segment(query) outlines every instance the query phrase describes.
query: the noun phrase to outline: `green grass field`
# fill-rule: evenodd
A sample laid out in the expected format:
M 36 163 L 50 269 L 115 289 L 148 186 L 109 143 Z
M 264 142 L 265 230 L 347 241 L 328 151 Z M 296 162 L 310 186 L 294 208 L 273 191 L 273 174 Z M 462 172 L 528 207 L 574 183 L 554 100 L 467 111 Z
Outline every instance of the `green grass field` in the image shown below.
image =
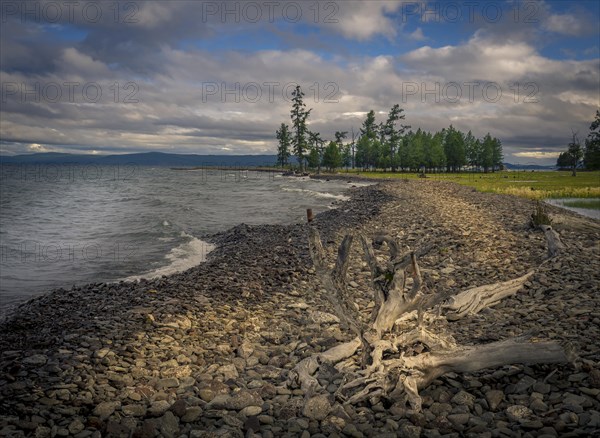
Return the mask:
M 427 174 L 427 179 L 434 180 L 452 181 L 460 184 L 474 187 L 480 191 L 514 195 L 532 199 L 561 198 L 600 198 L 600 171 L 588 172 L 578 172 L 574 178 L 570 172 L 554 171 L 503 171 L 486 174 L 481 173 L 435 174 Z M 360 172 L 359 176 L 374 178 L 401 178 L 419 179 L 416 173 L 364 172 Z

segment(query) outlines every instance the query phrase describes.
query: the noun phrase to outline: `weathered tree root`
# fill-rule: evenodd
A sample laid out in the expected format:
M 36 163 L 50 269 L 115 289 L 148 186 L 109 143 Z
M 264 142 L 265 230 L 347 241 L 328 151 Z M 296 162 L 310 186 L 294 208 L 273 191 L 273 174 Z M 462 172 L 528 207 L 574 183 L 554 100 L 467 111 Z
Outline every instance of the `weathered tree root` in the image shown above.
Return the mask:
M 531 271 L 521 277 L 504 282 L 481 286 L 466 290 L 450 298 L 442 307 L 451 311 L 445 314 L 448 321 L 455 321 L 469 314 L 475 314 L 484 308 L 492 306 L 505 298 L 513 295 L 531 278 L 535 271 Z
M 303 391 L 309 394 L 317 390 L 320 386 L 314 375 L 318 369 L 321 363 L 327 362 L 335 364 L 354 355 L 362 343 L 358 337 L 353 340 L 336 346 L 324 352 L 306 358 L 299 362 L 290 373 L 288 377 L 290 383 L 294 386 L 300 386 Z
M 327 297 L 342 325 L 356 334 L 355 339 L 303 360 L 289 373 L 289 385 L 301 387 L 308 395 L 321 389 L 315 374 L 323 363 L 336 364 L 339 371 L 343 362 L 347 382 L 341 385 L 336 394 L 344 403 L 354 404 L 367 400 L 375 402 L 381 398 L 408 401 L 413 409 L 421 410 L 421 400 L 418 391 L 431 383 L 435 379 L 449 372 L 471 372 L 507 364 L 524 363 L 562 363 L 573 361 L 574 355 L 558 343 L 550 341 L 535 341 L 530 337 L 523 337 L 477 346 L 460 346 L 449 336 L 423 328 L 423 314 L 435 306 L 452 311 L 445 317 L 449 320 L 456 320 L 492 305 L 517 292 L 532 275 L 532 271 L 519 278 L 500 283 L 472 288 L 449 299 L 443 294 L 426 294 L 422 292 L 422 281 L 416 256 L 429 250 L 400 254 L 400 245 L 388 235 L 376 235 L 371 241 L 360 235 L 365 258 L 371 270 L 375 305 L 369 321 L 362 321 L 358 311 L 350 299 L 346 286 L 346 276 L 353 235 L 346 235 L 339 248 L 337 260 L 332 272 L 328 268 L 318 230 L 310 227 L 309 244 L 316 272 L 327 293 Z M 399 318 L 414 310 L 418 311 L 417 328 L 400 334 L 393 331 Z M 378 261 L 374 250 L 386 243 L 389 251 L 389 260 L 384 267 Z M 362 347 L 362 360 L 358 362 L 352 359 Z M 412 277 L 412 286 L 407 288 L 407 276 Z
M 557 256 L 564 251 L 566 247 L 562 241 L 559 234 L 549 225 L 539 225 L 538 228 L 544 232 L 547 241 L 548 247 L 548 258 L 552 258 Z

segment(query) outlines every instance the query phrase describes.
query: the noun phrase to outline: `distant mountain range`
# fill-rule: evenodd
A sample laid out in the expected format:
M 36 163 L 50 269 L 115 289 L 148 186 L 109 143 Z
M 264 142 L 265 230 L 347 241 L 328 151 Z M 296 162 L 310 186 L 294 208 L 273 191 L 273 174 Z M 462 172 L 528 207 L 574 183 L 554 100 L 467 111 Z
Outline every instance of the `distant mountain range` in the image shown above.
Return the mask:
M 275 165 L 277 161 L 277 155 L 214 155 L 180 154 L 153 152 L 112 155 L 101 155 L 54 153 L 39 153 L 10 156 L 0 156 L 0 164 L 79 164 L 120 165 L 131 164 L 153 166 L 180 167 L 209 166 L 227 166 L 254 167 Z M 511 170 L 553 170 L 556 166 L 548 166 L 529 164 L 524 165 L 518 164 L 504 163 L 505 168 Z
M 505 168 L 509 170 L 555 170 L 557 166 L 551 165 L 547 165 L 525 164 L 519 164 L 503 163 Z
M 39 153 L 11 156 L 0 156 L 0 164 L 79 164 L 120 165 L 131 164 L 153 166 L 182 167 L 205 166 L 240 166 L 247 167 L 270 166 L 275 165 L 277 161 L 277 155 L 213 155 L 179 154 L 156 152 L 149 152 L 145 153 L 138 153 L 114 155 L 93 155 L 58 153 Z

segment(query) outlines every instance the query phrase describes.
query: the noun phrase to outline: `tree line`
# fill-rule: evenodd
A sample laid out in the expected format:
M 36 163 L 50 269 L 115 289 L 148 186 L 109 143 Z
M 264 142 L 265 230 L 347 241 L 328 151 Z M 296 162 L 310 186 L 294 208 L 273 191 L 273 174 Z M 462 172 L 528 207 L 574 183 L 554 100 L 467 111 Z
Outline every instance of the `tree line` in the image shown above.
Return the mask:
M 560 154 L 557 160 L 557 167 L 560 169 L 572 169 L 572 176 L 576 176 L 576 170 L 581 167 L 587 170 L 600 170 L 600 110 L 597 109 L 595 119 L 590 126 L 590 131 L 585 141 L 583 148 L 576 132 L 572 132 L 572 140 L 568 145 L 568 149 Z
M 402 123 L 405 119 L 404 110 L 397 104 L 391 108 L 385 121 L 377 123 L 374 110 L 369 111 L 359 131 L 355 134 L 353 129 L 350 139 L 347 131 L 335 131 L 334 140 L 326 141 L 322 138 L 320 133 L 310 131 L 307 122 L 312 110 L 306 108 L 301 87 L 297 86 L 292 94 L 291 127 L 283 122 L 275 133 L 278 140 L 278 165 L 288 166 L 290 156 L 295 156 L 301 170 L 308 168 L 320 170 L 322 166 L 331 171 L 341 167 L 369 170 L 381 169 L 385 171 L 438 171 L 457 172 L 468 166 L 472 169 L 482 170 L 486 172 L 501 169 L 503 160 L 502 145 L 499 140 L 488 133 L 481 139 L 475 138 L 471 132 L 464 133 L 451 126 L 434 133 L 418 129 L 414 132 L 409 126 Z

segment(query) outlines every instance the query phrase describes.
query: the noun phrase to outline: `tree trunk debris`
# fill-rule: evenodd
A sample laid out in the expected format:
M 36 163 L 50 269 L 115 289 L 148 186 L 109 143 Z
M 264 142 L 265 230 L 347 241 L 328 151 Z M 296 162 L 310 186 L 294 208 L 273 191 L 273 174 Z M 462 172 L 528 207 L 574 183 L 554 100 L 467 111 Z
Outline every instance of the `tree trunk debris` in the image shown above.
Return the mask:
M 531 271 L 526 274 L 518 278 L 498 283 L 476 287 L 462 292 L 450 298 L 443 308 L 450 310 L 451 312 L 446 314 L 446 318 L 450 321 L 454 321 L 460 319 L 468 314 L 476 314 L 484 308 L 492 306 L 505 298 L 513 295 L 520 290 L 526 281 L 531 278 L 535 271 Z
M 519 363 L 558 363 L 573 362 L 575 357 L 570 348 L 553 341 L 541 341 L 529 335 L 481 345 L 459 346 L 449 334 L 435 332 L 431 327 L 424 327 L 425 311 L 430 316 L 437 314 L 432 320 L 456 321 L 469 314 L 474 314 L 516 293 L 536 271 L 531 271 L 518 278 L 503 282 L 472 288 L 451 297 L 441 293 L 425 293 L 417 258 L 430 251 L 431 247 L 402 253 L 400 243 L 386 234 L 377 234 L 371 239 L 359 234 L 365 260 L 371 271 L 375 305 L 369 318 L 362 318 L 348 292 L 346 281 L 350 252 L 354 236 L 350 234 L 346 235 L 339 246 L 335 266 L 330 271 L 318 230 L 309 226 L 309 246 L 316 273 L 326 292 L 326 296 L 342 326 L 356 335 L 355 339 L 301 360 L 290 373 L 288 383 L 294 387 L 300 386 L 308 397 L 323 390 L 315 376 L 322 364 L 334 365 L 346 376 L 335 394 L 339 401 L 349 404 L 356 404 L 367 400 L 374 404 L 383 398 L 393 401 L 407 401 L 414 410 L 420 411 L 422 402 L 418 391 L 426 387 L 435 379 L 449 372 L 472 372 L 487 368 Z M 545 230 L 551 256 L 556 257 L 564 247 L 557 233 Z M 374 253 L 386 244 L 390 258 L 383 266 Z M 406 329 L 406 314 L 417 311 L 415 327 Z
M 566 248 L 559 235 L 550 225 L 539 225 L 539 229 L 541 229 L 544 233 L 547 241 L 548 247 L 548 258 L 552 258 L 557 256 L 566 249 Z

